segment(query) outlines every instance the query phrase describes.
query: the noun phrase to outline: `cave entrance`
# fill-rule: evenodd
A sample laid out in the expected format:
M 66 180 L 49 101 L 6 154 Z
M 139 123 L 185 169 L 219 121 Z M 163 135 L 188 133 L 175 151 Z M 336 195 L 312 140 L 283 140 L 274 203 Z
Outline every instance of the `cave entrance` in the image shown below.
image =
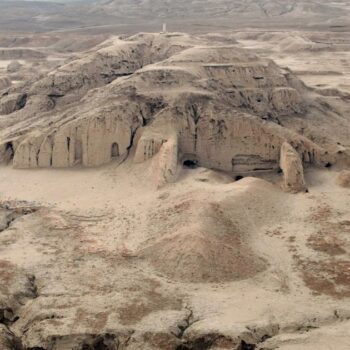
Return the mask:
M 5 154 L 4 159 L 7 164 L 11 162 L 13 160 L 14 156 L 14 148 L 12 142 L 7 142 L 5 146 Z
M 198 167 L 198 161 L 194 159 L 187 159 L 183 161 L 183 166 L 187 168 L 194 169 Z
M 118 143 L 114 142 L 111 146 L 111 157 L 112 159 L 115 158 L 119 157 L 119 148 Z
M 243 179 L 245 177 L 241 175 L 237 175 L 236 177 L 235 175 L 235 181 L 238 181 Z

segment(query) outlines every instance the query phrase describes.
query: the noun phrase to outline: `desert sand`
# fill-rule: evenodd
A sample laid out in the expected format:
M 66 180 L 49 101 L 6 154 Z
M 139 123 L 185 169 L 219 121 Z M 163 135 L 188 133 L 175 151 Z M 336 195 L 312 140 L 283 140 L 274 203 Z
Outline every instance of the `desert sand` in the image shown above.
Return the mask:
M 4 8 L 0 21 L 0 61 L 0 350 L 224 350 L 313 350 L 350 350 L 350 83 L 348 2 L 246 2 L 244 7 L 239 1 L 208 3 L 202 12 L 200 2 L 173 2 L 167 5 L 154 1 L 137 3 L 118 0 L 91 5 L 34 3 L 0 1 Z M 173 30 L 166 33 L 153 32 L 165 20 Z M 156 7 L 158 18 L 152 18 Z
M 113 349 L 108 342 L 130 349 L 176 349 L 235 348 L 247 343 L 262 349 L 326 349 L 336 341 L 338 349 L 348 349 L 349 289 L 349 262 L 347 258 L 349 243 L 349 193 L 335 183 L 336 172 L 329 170 L 309 170 L 306 175 L 310 193 L 285 194 L 278 185 L 279 178 L 267 180 L 250 178 L 235 181 L 227 176 L 202 168 L 184 170 L 177 182 L 158 191 L 146 175 L 148 164 L 126 163 L 118 167 L 112 164 L 99 169 L 49 170 L 24 171 L 1 167 L 1 197 L 5 206 L 34 210 L 18 216 L 1 234 L 2 277 L 7 276 L 7 289 L 14 293 L 7 306 L 9 310 L 4 321 L 28 348 L 58 349 L 89 348 L 97 349 L 100 342 L 107 349 Z

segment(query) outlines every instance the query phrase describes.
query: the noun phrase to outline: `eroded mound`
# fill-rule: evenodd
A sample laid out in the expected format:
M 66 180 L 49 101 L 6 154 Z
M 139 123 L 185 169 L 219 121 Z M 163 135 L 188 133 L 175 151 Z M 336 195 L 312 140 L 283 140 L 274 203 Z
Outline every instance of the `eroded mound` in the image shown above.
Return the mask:
M 172 279 L 188 282 L 216 282 L 240 280 L 252 277 L 266 269 L 267 263 L 257 255 L 249 245 L 249 239 L 231 219 L 223 203 L 215 202 L 204 204 L 200 201 L 194 200 L 188 200 L 168 208 L 160 216 L 165 222 L 163 226 L 169 230 L 163 237 L 143 249 L 142 254 L 156 269 Z
M 13 165 L 18 168 L 54 167 L 97 166 L 116 160 L 125 160 L 133 146 L 137 147 L 138 161 L 147 160 L 157 153 L 161 145 L 172 137 L 176 155 L 190 155 L 200 166 L 234 172 L 274 171 L 278 169 L 281 145 L 287 141 L 295 148 L 304 163 L 319 164 L 330 162 L 335 163 L 339 148 L 337 142 L 344 142 L 340 137 L 334 140 L 332 131 L 325 138 L 318 127 L 312 135 L 301 131 L 320 123 L 314 117 L 316 112 L 323 122 L 334 116 L 322 100 L 322 96 L 315 97 L 315 92 L 308 88 L 288 70 L 239 47 L 235 43 L 223 45 L 209 37 L 197 37 L 181 33 L 161 34 L 148 34 L 142 33 L 128 38 L 111 38 L 95 48 L 24 87 L 9 88 L 5 95 L 0 98 L 0 113 L 12 116 L 0 121 L 0 162 L 13 161 Z M 303 119 L 304 125 L 301 129 L 290 121 Z M 344 129 L 348 127 L 348 119 L 341 122 Z M 162 178 L 173 177 L 161 173 Z M 13 151 L 8 158 L 8 147 Z
M 336 179 L 338 185 L 345 188 L 349 188 L 350 186 L 350 171 L 348 170 L 342 170 L 337 177 L 337 181 Z

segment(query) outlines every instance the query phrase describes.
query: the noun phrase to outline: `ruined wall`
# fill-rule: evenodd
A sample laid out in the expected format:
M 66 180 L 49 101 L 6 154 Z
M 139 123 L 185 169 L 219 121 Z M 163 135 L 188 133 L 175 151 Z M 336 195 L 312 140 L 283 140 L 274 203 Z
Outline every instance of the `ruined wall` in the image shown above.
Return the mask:
M 152 164 L 153 172 L 153 177 L 157 186 L 160 187 L 167 183 L 172 182 L 176 180 L 178 163 L 178 142 L 177 137 L 178 136 L 174 135 L 170 137 L 162 145 L 157 156 L 154 160 L 154 163 Z
M 196 159 L 200 166 L 234 172 L 246 172 L 279 169 L 280 150 L 283 142 L 288 141 L 293 145 L 303 162 L 322 165 L 327 159 L 327 152 L 308 139 L 271 122 L 263 121 L 257 117 L 252 116 L 233 110 L 220 110 L 220 106 L 209 103 L 207 107 L 194 105 L 184 112 L 184 116 L 178 124 L 179 140 L 179 149 L 182 154 Z
M 303 165 L 298 153 L 296 151 L 288 142 L 283 142 L 281 149 L 280 162 L 280 166 L 283 172 L 283 189 L 289 192 L 295 192 L 293 193 L 304 191 L 306 190 L 306 182 L 305 184 Z
M 186 127 L 180 131 L 179 138 L 179 148 L 183 154 L 194 155 L 200 166 L 228 171 L 255 171 L 261 168 L 272 169 L 278 167 L 277 163 L 279 152 L 279 148 L 283 140 L 280 136 L 275 135 L 257 122 L 237 116 L 233 113 L 232 118 L 219 117 L 199 119 L 198 123 L 189 123 L 189 127 Z M 249 159 L 256 159 L 255 163 L 249 164 Z M 242 168 L 242 160 L 245 159 L 243 163 L 246 168 Z
M 321 164 L 324 158 L 324 151 L 308 139 L 278 125 L 278 116 L 286 114 L 292 118 L 294 113 L 301 113 L 307 104 L 303 98 L 304 87 L 291 82 L 294 78 L 288 71 L 281 69 L 269 60 L 264 60 L 240 48 L 231 46 L 211 46 L 199 45 L 186 49 L 188 38 L 177 39 L 146 34 L 140 34 L 125 41 L 114 38 L 100 45 L 99 49 L 57 69 L 30 87 L 27 100 L 15 92 L 0 99 L 0 107 L 8 114 L 18 107 L 23 110 L 12 113 L 0 135 L 2 142 L 17 141 L 13 151 L 13 163 L 16 168 L 47 167 L 98 166 L 128 155 L 129 148 L 137 142 L 134 162 L 144 162 L 168 147 L 163 147 L 169 139 L 169 130 L 176 135 L 176 147 L 181 157 L 190 157 L 204 167 L 234 172 L 260 171 L 278 169 L 281 145 L 287 140 L 298 153 L 302 162 Z M 173 50 L 178 53 L 160 62 L 150 65 L 151 61 L 171 54 Z M 10 150 L 1 150 L 3 159 L 9 159 Z M 134 138 L 136 130 L 142 128 L 140 139 Z M 177 45 L 176 40 L 185 40 L 185 44 Z M 131 74 L 131 76 L 111 81 L 118 77 Z M 17 121 L 16 127 L 12 127 L 11 120 Z
M 162 146 L 167 140 L 166 138 L 162 137 L 162 135 L 158 134 L 154 134 L 145 132 L 140 138 L 138 141 L 134 157 L 134 162 L 137 163 L 141 163 L 150 159 L 158 153 Z
M 13 162 L 14 167 L 19 168 L 52 167 L 70 167 L 79 164 L 89 167 L 108 163 L 115 158 L 126 156 L 130 144 L 133 130 L 130 125 L 114 117 L 96 117 L 91 119 L 86 119 L 69 123 L 49 134 L 29 138 L 22 141 L 16 149 Z

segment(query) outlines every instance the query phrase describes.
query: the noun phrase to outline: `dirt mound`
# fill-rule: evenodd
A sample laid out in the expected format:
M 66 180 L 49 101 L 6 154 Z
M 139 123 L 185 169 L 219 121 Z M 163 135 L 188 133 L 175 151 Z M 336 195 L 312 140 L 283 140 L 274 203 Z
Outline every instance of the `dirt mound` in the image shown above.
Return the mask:
M 20 62 L 16 61 L 12 61 L 8 64 L 7 68 L 7 72 L 9 73 L 13 73 L 17 72 L 21 69 L 22 65 Z
M 212 282 L 241 280 L 249 278 L 265 270 L 267 264 L 254 253 L 249 244 L 247 238 L 231 220 L 223 205 L 215 202 L 204 204 L 200 201 L 186 201 L 168 208 L 168 212 L 173 212 L 177 214 L 174 218 L 177 224 L 173 227 L 172 219 L 165 219 L 166 225 L 174 228 L 170 232 L 154 243 L 143 249 L 142 254 L 156 269 L 172 279 L 188 282 Z
M 329 49 L 330 45 L 324 44 L 316 43 L 308 39 L 297 35 L 293 35 L 292 37 L 289 36 L 284 38 L 277 43 L 282 51 L 291 52 L 296 52 L 308 50 L 313 51 L 319 51 L 327 49 Z
M 338 185 L 342 187 L 346 187 L 346 188 L 350 187 L 350 172 L 349 170 L 345 170 L 341 172 L 340 172 L 336 180 Z

